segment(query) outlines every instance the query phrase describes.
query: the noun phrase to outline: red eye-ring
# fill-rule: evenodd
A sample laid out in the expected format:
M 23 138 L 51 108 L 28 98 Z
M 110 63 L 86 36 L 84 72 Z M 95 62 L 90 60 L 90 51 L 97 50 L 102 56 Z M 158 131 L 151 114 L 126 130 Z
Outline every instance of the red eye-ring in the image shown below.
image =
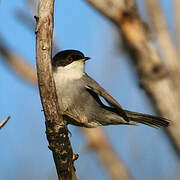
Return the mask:
M 72 56 L 68 56 L 66 59 L 67 62 L 71 63 L 73 60 Z

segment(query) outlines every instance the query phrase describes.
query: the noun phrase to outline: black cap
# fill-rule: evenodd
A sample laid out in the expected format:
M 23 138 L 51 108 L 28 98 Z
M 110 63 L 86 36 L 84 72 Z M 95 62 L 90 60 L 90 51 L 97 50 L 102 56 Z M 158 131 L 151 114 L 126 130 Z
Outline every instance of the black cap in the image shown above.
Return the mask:
M 53 67 L 64 66 L 65 66 L 75 61 L 83 59 L 86 60 L 90 59 L 89 57 L 85 57 L 83 53 L 77 50 L 63 50 L 65 51 L 61 51 L 54 56 L 52 62 Z

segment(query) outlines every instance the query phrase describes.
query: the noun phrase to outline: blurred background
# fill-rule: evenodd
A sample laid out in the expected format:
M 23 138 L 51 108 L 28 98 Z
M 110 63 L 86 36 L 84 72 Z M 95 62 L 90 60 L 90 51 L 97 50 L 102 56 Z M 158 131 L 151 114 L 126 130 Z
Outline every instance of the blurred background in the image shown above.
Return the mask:
M 133 62 L 122 44 L 122 40 L 115 25 L 90 6 L 87 2 L 82 0 L 70 1 L 55 1 L 54 25 L 55 39 L 57 45 L 53 52 L 55 54 L 58 50 L 73 49 L 80 50 L 87 56 L 93 58 L 86 63 L 86 72 L 98 82 L 116 98 L 123 108 L 134 111 L 152 114 L 156 114 L 154 107 L 149 98 L 139 86 L 139 79 Z M 38 88 L 34 85 L 21 78 L 9 65 L 5 57 L 0 55 L 0 80 L 1 84 L 0 93 L 0 122 L 10 114 L 11 118 L 8 122 L 0 131 L 0 179 L 5 180 L 53 180 L 57 179 L 55 167 L 51 151 L 49 150 L 45 132 L 45 121 L 40 100 Z M 136 127 L 118 126 L 109 126 L 103 128 L 117 155 L 123 162 L 132 176 L 136 180 L 178 180 L 180 176 L 180 163 L 179 158 L 163 130 L 161 129 L 155 129 L 142 125 Z M 28 0 L 18 0 L 8 1 L 0 0 L 0 43 L 9 51 L 16 54 L 35 67 L 35 35 L 34 31 L 35 19 L 32 17 L 36 14 Z M 70 138 L 74 152 L 80 155 L 78 159 L 75 163 L 77 178 L 83 180 L 93 180 L 91 179 L 106 180 L 111 179 L 95 152 L 88 149 L 87 142 L 79 128 L 68 125 L 73 137 Z M 168 30 L 173 40 L 176 40 L 176 26 L 173 5 L 174 1 L 167 0 L 165 1 L 160 1 L 168 26 Z M 138 10 L 142 19 L 151 26 L 145 3 L 146 0 L 136 0 Z

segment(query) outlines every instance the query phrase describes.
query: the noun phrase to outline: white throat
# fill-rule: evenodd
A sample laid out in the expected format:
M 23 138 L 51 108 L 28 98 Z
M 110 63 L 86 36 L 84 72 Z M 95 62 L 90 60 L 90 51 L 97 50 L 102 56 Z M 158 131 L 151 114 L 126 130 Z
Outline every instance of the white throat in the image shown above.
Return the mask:
M 68 65 L 63 67 L 61 66 L 62 67 L 57 67 L 56 71 L 54 72 L 53 73 L 55 81 L 62 81 L 60 82 L 70 80 L 80 79 L 83 76 L 84 72 L 85 65 L 84 61 L 80 60 L 76 61 L 75 61 Z

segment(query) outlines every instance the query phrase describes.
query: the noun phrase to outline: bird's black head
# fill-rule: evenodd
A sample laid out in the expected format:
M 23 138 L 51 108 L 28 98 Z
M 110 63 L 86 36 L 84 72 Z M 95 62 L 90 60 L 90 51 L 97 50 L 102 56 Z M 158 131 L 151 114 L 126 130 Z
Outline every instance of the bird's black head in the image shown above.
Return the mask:
M 52 62 L 53 67 L 63 66 L 63 67 L 69 64 L 70 64 L 75 61 L 82 60 L 82 59 L 85 60 L 91 59 L 89 57 L 85 57 L 83 53 L 77 50 L 63 50 L 65 51 L 61 51 L 54 56 Z

